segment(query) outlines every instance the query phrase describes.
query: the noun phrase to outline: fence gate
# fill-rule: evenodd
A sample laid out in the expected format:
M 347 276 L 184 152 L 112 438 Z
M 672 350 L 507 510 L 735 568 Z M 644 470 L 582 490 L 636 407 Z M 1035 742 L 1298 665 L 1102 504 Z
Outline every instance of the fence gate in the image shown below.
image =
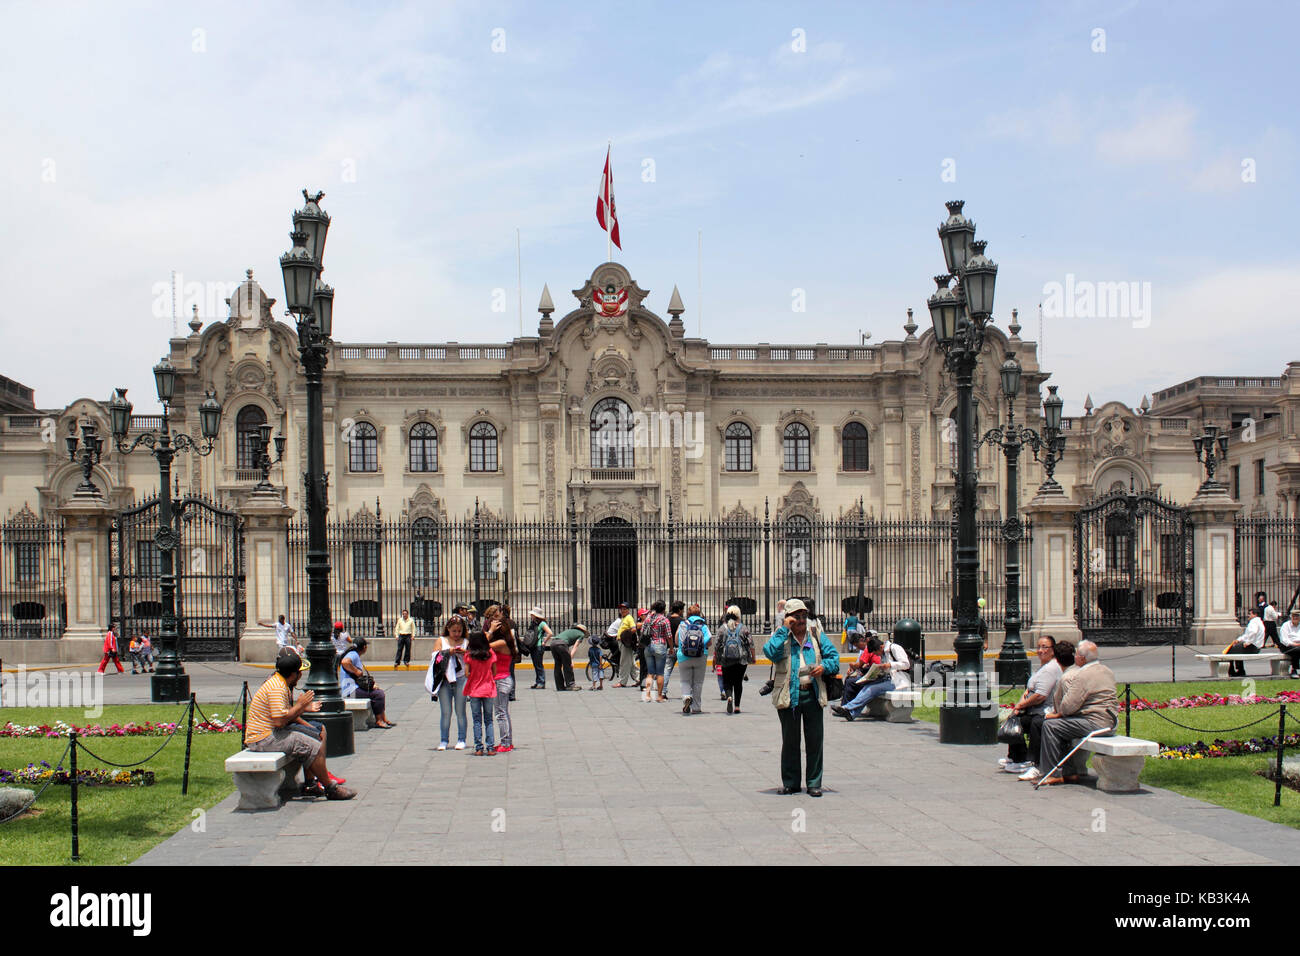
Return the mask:
M 173 559 L 177 579 L 176 608 L 180 638 L 179 651 L 184 660 L 238 660 L 238 641 L 245 619 L 245 587 L 242 522 L 237 514 L 200 495 L 188 495 L 177 501 L 173 517 L 180 539 Z M 155 540 L 159 521 L 159 502 L 155 495 L 117 514 L 110 530 L 110 597 L 113 619 L 122 622 L 124 640 L 147 631 L 156 644 L 162 617 L 161 579 L 162 559 Z
M 1084 637 L 1100 644 L 1152 645 L 1186 643 L 1192 608 L 1192 538 L 1190 522 L 1185 511 L 1149 492 L 1137 493 L 1112 492 L 1081 508 L 1075 518 L 1075 615 Z

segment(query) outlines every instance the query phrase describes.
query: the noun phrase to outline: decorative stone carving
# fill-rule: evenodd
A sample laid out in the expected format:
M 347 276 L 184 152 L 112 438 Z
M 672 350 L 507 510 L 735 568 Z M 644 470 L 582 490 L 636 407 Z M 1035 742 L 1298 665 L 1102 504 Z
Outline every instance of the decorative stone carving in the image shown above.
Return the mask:
M 548 520 L 554 520 L 556 516 L 555 463 L 555 449 L 556 427 L 553 423 L 549 423 L 544 426 L 545 448 L 544 454 L 545 466 L 545 476 L 544 493 L 546 497 L 546 515 Z
M 911 425 L 910 432 L 911 482 L 911 510 L 914 518 L 920 518 L 921 480 L 921 435 L 919 425 Z
M 432 518 L 439 522 L 446 520 L 445 507 L 426 483 L 421 483 L 414 494 L 407 501 L 407 513 L 411 520 L 426 517 Z
M 806 518 L 811 521 L 815 519 L 817 510 L 816 501 L 802 481 L 796 481 L 789 492 L 780 500 L 776 515 L 778 522 L 783 522 L 793 516 L 798 515 Z

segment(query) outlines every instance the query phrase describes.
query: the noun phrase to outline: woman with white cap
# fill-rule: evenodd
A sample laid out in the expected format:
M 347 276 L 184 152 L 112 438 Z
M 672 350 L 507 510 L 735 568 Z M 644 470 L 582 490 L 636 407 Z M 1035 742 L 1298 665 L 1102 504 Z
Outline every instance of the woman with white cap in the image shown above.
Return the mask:
M 749 628 L 741 621 L 741 612 L 738 606 L 733 605 L 726 608 L 723 625 L 714 643 L 714 666 L 720 668 L 728 714 L 739 712 L 747 666 L 755 661 Z
M 784 794 L 800 793 L 800 732 L 802 727 L 806 748 L 806 774 L 807 794 L 812 797 L 822 797 L 824 726 L 823 710 L 828 700 L 823 674 L 839 674 L 839 652 L 824 635 L 810 627 L 807 607 L 799 598 L 785 601 L 783 624 L 764 645 L 764 653 L 774 663 L 774 690 L 772 697 L 780 719 L 782 732 L 781 770 Z
M 531 689 L 545 688 L 546 680 L 544 664 L 546 647 L 553 633 L 545 619 L 544 611 L 539 605 L 530 609 L 528 624 L 521 639 L 522 648 L 527 651 L 531 659 L 535 675 Z

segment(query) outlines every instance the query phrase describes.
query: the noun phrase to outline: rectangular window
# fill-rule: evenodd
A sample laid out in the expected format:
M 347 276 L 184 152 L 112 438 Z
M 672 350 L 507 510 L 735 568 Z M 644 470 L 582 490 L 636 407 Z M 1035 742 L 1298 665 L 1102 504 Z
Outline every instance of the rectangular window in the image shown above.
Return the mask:
M 483 541 L 474 546 L 477 550 L 474 561 L 478 571 L 478 580 L 495 580 L 500 572 L 505 570 L 504 550 L 498 541 Z
M 23 584 L 38 583 L 40 578 L 40 545 L 36 543 L 16 543 L 14 547 L 14 578 L 16 583 Z
M 1160 543 L 1161 561 L 1160 566 L 1164 575 L 1175 576 L 1183 572 L 1184 553 L 1180 546 L 1182 542 L 1180 536 L 1175 534 L 1162 534 Z
M 1262 497 L 1265 493 L 1265 463 L 1264 459 L 1258 459 L 1255 461 L 1256 481 L 1256 494 Z
M 869 573 L 868 558 L 868 541 L 848 541 L 845 545 L 846 574 L 851 578 L 864 577 Z
M 727 542 L 727 572 L 731 580 L 750 580 L 753 575 L 753 542 L 746 540 L 732 540 Z
M 1126 533 L 1117 532 L 1109 533 L 1105 534 L 1106 552 L 1106 570 L 1122 574 L 1128 574 L 1130 570 L 1129 557 L 1129 545 L 1132 538 Z
M 437 543 L 433 540 L 417 540 L 412 547 L 412 586 L 418 588 L 426 588 L 436 586 L 438 579 L 438 564 Z
M 1240 474 L 1241 470 L 1240 465 L 1233 465 L 1231 469 L 1232 493 L 1232 497 L 1237 500 L 1240 500 Z
M 161 577 L 162 571 L 161 553 L 155 542 L 148 540 L 141 540 L 136 542 L 137 556 L 137 575 L 141 577 Z
M 378 555 L 379 547 L 378 542 L 357 542 L 352 545 L 353 571 L 353 579 L 358 580 L 376 580 L 378 575 Z

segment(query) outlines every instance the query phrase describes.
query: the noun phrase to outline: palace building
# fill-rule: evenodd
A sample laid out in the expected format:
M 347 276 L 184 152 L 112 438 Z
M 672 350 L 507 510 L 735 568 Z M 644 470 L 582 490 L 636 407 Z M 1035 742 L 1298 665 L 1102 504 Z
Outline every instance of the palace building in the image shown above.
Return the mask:
M 658 292 L 666 320 L 623 265 L 607 261 L 574 290 L 571 307 L 558 318 L 549 290 L 543 290 L 536 335 L 501 343 L 332 343 L 324 381 L 326 455 L 332 522 L 398 520 L 408 529 L 456 522 L 564 524 L 572 513 L 584 528 L 619 528 L 682 521 L 740 523 L 790 540 L 879 521 L 949 524 L 954 493 L 956 391 L 930 328 L 919 333 L 909 310 L 902 337 L 872 345 L 716 343 L 686 335 L 682 297 Z M 111 449 L 107 396 L 88 396 L 39 408 L 29 389 L 0 379 L 0 514 L 5 516 L 5 553 L 0 586 L 0 638 L 98 633 L 131 602 L 122 580 L 147 573 L 154 558 L 120 540 L 105 548 L 124 512 L 158 490 L 157 464 L 149 455 L 124 456 Z M 198 434 L 198 405 L 211 390 L 222 407 L 221 433 L 212 455 L 179 455 L 172 466 L 181 493 L 239 516 L 240 530 L 203 573 L 231 574 L 228 600 L 241 605 L 257 589 L 257 605 L 234 615 L 240 628 L 294 605 L 289 561 L 306 468 L 305 395 L 294 327 L 274 318 L 274 303 L 250 272 L 228 302 L 229 316 L 169 342 L 168 356 L 178 371 L 171 427 Z M 1054 475 L 1076 507 L 1112 492 L 1149 492 L 1172 504 L 1191 501 L 1205 476 L 1192 441 L 1209 422 L 1229 430 L 1228 461 L 1219 468 L 1241 516 L 1300 518 L 1300 361 L 1272 378 L 1192 378 L 1132 407 L 1110 400 L 1063 421 L 1065 452 Z M 1024 368 L 1015 421 L 1043 431 L 1041 401 L 1050 373 L 1039 368 L 1035 343 L 1021 338 L 1014 311 L 1005 329 L 991 326 L 974 383 L 979 434 L 1008 417 L 998 371 L 1009 355 Z M 1001 520 L 1007 469 L 1001 449 L 986 444 L 977 451 L 980 518 Z M 90 421 L 106 441 L 91 476 L 102 504 L 77 496 L 83 468 L 69 459 L 64 439 Z M 762 574 L 756 551 L 728 545 L 717 599 L 729 598 Z M 883 572 L 864 546 L 860 561 L 851 549 L 838 568 L 841 594 Z M 257 493 L 263 425 L 284 438 L 282 459 L 269 470 L 273 494 Z M 1030 504 L 1045 475 L 1027 448 L 1019 461 L 1019 502 Z M 436 590 L 447 575 L 428 575 L 429 559 L 405 557 L 405 588 Z M 380 549 L 351 558 L 352 578 L 384 573 Z M 517 595 L 517 604 L 566 585 L 539 572 L 533 593 Z M 13 529 L 54 528 L 68 540 L 56 558 L 52 540 Z M 135 415 L 131 435 L 160 426 L 160 416 Z M 644 570 L 630 584 L 644 604 L 649 578 Z M 599 608 L 598 586 L 593 576 L 583 599 Z M 376 619 L 383 625 L 388 600 L 380 594 Z M 476 553 L 474 583 L 489 570 Z

